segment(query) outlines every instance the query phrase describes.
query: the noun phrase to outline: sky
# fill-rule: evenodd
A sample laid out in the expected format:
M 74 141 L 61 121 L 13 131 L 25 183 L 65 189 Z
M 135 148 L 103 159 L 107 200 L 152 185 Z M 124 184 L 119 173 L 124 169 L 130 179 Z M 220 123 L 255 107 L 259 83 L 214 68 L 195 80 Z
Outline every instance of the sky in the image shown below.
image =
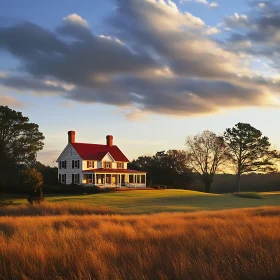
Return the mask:
M 45 147 L 37 156 L 43 164 L 54 165 L 57 158 L 67 143 L 67 131 L 76 130 L 76 142 L 105 144 L 106 134 L 114 135 L 114 144 L 118 145 L 131 161 L 141 155 L 150 155 L 162 150 L 183 149 L 187 135 L 193 135 L 208 129 L 218 134 L 240 122 L 249 123 L 269 137 L 273 147 L 280 148 L 280 134 L 277 126 L 280 115 L 279 104 L 280 74 L 280 3 L 276 1 L 216 0 L 212 1 L 200 0 L 109 0 L 105 1 L 83 0 L 38 1 L 30 0 L 1 0 L 0 19 L 0 104 L 22 112 L 33 122 L 38 124 L 45 137 Z

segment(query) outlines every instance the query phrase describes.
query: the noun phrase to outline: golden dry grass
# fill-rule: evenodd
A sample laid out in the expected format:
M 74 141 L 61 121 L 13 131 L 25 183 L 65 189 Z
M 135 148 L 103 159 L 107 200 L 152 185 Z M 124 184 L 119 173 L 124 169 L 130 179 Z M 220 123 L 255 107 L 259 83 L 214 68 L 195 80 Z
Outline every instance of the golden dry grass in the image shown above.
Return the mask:
M 89 215 L 93 214 L 102 215 L 112 214 L 115 213 L 109 209 L 111 208 L 104 206 L 99 206 L 87 205 L 83 203 L 70 203 L 64 202 L 56 203 L 44 202 L 40 204 L 29 205 L 31 204 L 16 205 L 0 206 L 0 216 L 42 216 L 65 215 Z
M 76 216 L 72 215 L 33 217 L 0 217 L 0 279 L 108 279 L 116 280 L 121 279 L 175 279 L 187 279 L 196 280 L 209 279 L 213 280 L 246 279 L 280 279 L 280 207 L 268 208 L 248 209 L 192 213 L 186 214 L 178 213 L 174 214 L 166 213 L 151 215 L 126 216 L 116 215 L 92 215 Z

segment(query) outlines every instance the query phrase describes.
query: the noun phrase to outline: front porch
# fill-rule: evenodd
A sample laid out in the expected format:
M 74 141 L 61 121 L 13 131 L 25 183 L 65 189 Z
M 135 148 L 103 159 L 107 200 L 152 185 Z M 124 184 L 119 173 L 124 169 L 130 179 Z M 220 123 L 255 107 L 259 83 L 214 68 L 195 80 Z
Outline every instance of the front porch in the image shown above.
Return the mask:
M 86 186 L 97 186 L 103 188 L 146 188 L 146 173 L 138 171 L 130 170 L 108 170 L 102 169 L 104 170 L 88 170 L 83 172 L 82 184 Z

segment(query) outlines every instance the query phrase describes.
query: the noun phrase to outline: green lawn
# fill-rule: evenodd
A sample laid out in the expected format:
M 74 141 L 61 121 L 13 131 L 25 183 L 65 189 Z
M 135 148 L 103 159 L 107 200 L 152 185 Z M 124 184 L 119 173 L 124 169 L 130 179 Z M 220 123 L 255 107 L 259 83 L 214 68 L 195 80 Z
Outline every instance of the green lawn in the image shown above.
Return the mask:
M 125 191 L 86 195 L 47 195 L 46 200 L 53 203 L 62 202 L 76 202 L 99 206 L 97 205 L 107 206 L 113 210 L 122 213 L 130 214 L 166 212 L 183 212 L 205 210 L 213 210 L 235 208 L 260 207 L 263 206 L 280 206 L 280 192 L 266 193 L 261 193 L 264 199 L 257 199 L 237 197 L 231 194 L 224 194 L 220 195 L 214 194 L 207 194 L 198 192 L 182 190 L 140 190 L 138 191 Z M 17 204 L 27 203 L 26 199 L 18 196 L 5 195 L 0 198 L 0 204 L 5 202 L 12 201 Z

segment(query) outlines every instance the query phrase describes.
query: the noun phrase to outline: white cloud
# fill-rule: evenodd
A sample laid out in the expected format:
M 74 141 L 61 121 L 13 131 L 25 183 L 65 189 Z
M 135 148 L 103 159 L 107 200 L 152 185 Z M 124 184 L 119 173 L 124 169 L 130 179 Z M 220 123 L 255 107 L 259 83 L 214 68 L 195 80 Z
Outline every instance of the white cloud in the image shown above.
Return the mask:
M 231 28 L 242 28 L 247 27 L 250 23 L 247 15 L 242 14 L 242 15 L 237 14 L 239 13 L 234 13 L 234 15 L 232 16 L 226 16 L 224 19 L 224 23 L 226 27 Z
M 216 2 L 211 2 L 209 6 L 210 7 L 212 8 L 216 8 L 220 5 Z
M 206 5 L 211 8 L 216 8 L 220 5 L 216 2 L 212 2 L 210 3 L 206 0 L 180 0 L 181 5 L 183 2 L 194 2 Z
M 214 27 L 209 27 L 204 33 L 207 35 L 212 35 L 217 34 L 221 32 L 218 28 Z
M 264 3 L 260 3 L 259 2 L 258 7 L 263 8 L 267 7 L 266 6 L 266 4 Z
M 63 18 L 63 21 L 74 24 L 80 25 L 86 27 L 88 27 L 88 25 L 87 21 L 82 18 L 82 17 L 75 13 L 73 14 L 71 14 Z

